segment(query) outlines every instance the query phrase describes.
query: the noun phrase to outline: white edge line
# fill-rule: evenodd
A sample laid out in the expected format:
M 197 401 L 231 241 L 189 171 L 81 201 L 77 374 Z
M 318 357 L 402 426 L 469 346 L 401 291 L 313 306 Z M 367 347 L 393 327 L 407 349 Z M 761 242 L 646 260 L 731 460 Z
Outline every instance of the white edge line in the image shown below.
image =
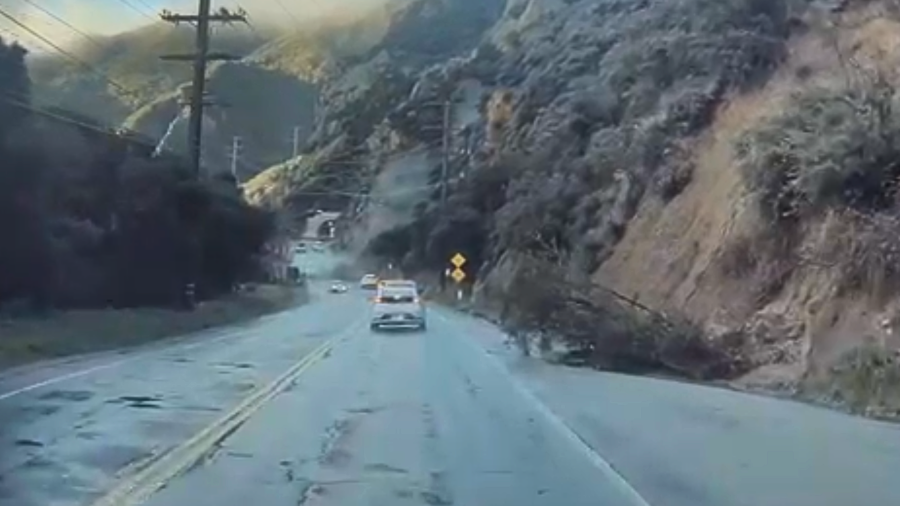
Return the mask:
M 463 341 L 467 342 L 481 356 L 510 381 L 518 392 L 534 405 L 543 417 L 549 422 L 596 467 L 636 506 L 651 506 L 649 502 L 629 483 L 625 477 L 621 474 L 569 425 L 517 379 L 509 371 L 499 360 L 488 353 L 480 346 L 467 337 L 463 337 Z M 437 316 L 449 324 L 453 323 L 446 315 L 438 313 Z
M 140 350 L 133 350 L 134 355 L 123 359 L 57 376 L 7 392 L 0 393 L 0 402 L 22 394 L 48 386 L 72 379 L 84 376 L 103 370 L 114 368 L 141 358 L 148 358 L 144 353 L 150 354 L 159 352 L 188 351 L 204 345 L 214 344 L 246 333 L 247 329 L 226 331 L 222 334 L 211 336 L 205 339 L 195 336 L 199 340 L 191 342 L 172 343 L 171 346 L 161 348 Z M 190 333 L 183 336 L 188 339 L 192 337 Z M 173 336 L 172 339 L 177 339 L 181 336 Z M 270 317 L 278 315 L 267 315 Z
M 113 368 L 136 359 L 138 357 L 133 357 L 124 359 L 105 364 L 100 365 L 58 376 L 4 393 L 0 394 L 0 401 L 2 401 L 27 392 L 68 380 L 87 375 L 101 370 Z

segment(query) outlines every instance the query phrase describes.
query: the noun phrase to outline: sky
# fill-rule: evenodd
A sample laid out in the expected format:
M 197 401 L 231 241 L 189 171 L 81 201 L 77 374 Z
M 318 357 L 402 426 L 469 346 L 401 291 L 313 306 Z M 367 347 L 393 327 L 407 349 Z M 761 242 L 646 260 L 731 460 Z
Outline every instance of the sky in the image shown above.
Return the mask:
M 191 13 L 197 10 L 197 0 L 0 0 L 0 8 L 53 42 L 63 45 L 81 37 L 76 31 L 41 10 L 46 10 L 81 31 L 92 34 L 109 35 L 122 32 L 157 21 L 159 11 L 163 9 L 181 13 Z M 384 0 L 213 0 L 213 8 L 225 7 L 233 9 L 243 7 L 253 21 L 284 23 L 321 16 L 336 10 L 366 8 L 382 2 Z M 0 15 L 0 36 L 18 40 L 31 50 L 41 52 L 48 49 L 43 43 L 12 22 Z

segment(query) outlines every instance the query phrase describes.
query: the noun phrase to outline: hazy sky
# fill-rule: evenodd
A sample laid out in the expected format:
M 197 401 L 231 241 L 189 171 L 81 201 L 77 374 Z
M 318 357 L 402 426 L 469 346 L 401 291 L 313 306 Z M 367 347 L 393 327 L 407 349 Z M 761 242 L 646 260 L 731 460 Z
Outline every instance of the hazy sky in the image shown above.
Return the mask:
M 64 43 L 80 37 L 75 31 L 42 12 L 41 7 L 82 31 L 99 34 L 113 34 L 155 21 L 161 8 L 188 13 L 197 10 L 197 0 L 0 0 L 0 8 L 14 15 L 32 29 L 55 42 Z M 213 7 L 244 8 L 252 19 L 273 21 L 285 23 L 298 19 L 319 16 L 335 10 L 358 9 L 384 2 L 381 0 L 213 0 Z M 0 36 L 17 39 L 33 51 L 47 50 L 46 46 L 0 15 Z

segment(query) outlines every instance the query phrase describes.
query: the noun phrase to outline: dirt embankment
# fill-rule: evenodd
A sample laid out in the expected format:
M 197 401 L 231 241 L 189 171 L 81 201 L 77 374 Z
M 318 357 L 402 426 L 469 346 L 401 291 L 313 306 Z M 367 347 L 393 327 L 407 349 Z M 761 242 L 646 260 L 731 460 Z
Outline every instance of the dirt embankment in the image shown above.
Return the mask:
M 308 293 L 303 289 L 287 286 L 261 285 L 251 290 L 234 294 L 201 304 L 194 312 L 158 309 L 100 310 L 64 311 L 41 317 L 6 319 L 0 321 L 0 370 L 40 360 L 138 345 L 165 338 L 238 323 L 286 309 L 305 302 Z
M 765 222 L 741 172 L 737 145 L 741 136 L 783 114 L 797 95 L 811 89 L 842 90 L 859 86 L 856 80 L 876 73 L 895 85 L 900 84 L 895 70 L 900 62 L 900 22 L 886 16 L 879 1 L 853 11 L 811 23 L 808 32 L 792 38 L 788 60 L 764 88 L 734 97 L 718 110 L 712 126 L 695 141 L 692 179 L 682 193 L 667 203 L 655 198 L 644 199 L 611 257 L 599 268 L 594 280 L 652 307 L 684 314 L 703 325 L 712 338 L 742 331 L 760 366 L 734 383 L 739 387 L 783 391 L 874 416 L 900 416 L 900 360 L 891 350 L 900 349 L 897 328 L 900 300 L 891 284 L 890 269 L 873 270 L 871 259 L 861 266 L 861 252 L 891 250 L 881 240 L 872 248 L 858 244 L 867 232 L 876 228 L 868 215 L 862 217 L 836 210 L 801 219 L 789 235 Z M 848 271 L 865 271 L 848 285 Z M 852 142 L 836 136 L 825 143 Z

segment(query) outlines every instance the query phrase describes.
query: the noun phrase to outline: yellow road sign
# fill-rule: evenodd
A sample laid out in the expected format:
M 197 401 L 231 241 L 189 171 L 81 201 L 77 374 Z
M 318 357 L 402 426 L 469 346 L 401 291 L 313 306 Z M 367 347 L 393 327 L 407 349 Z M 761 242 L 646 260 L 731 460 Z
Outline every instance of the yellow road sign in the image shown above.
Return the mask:
M 459 283 L 463 281 L 465 279 L 466 275 L 461 269 L 457 268 L 456 267 L 451 274 L 451 276 L 454 280 L 455 282 Z
M 463 265 L 465 264 L 467 260 L 462 254 L 458 253 L 457 253 L 451 258 L 450 262 L 458 269 Z

